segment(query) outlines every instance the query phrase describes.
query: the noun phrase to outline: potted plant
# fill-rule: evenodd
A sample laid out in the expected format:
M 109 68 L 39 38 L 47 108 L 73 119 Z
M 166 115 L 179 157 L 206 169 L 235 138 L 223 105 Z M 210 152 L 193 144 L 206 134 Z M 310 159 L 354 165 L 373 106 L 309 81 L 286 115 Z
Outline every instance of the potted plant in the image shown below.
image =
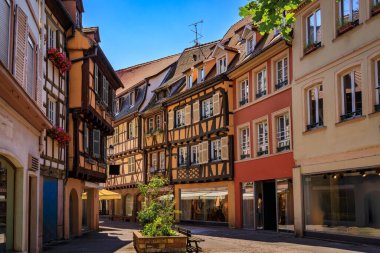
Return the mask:
M 60 146 L 63 146 L 70 142 L 71 138 L 69 134 L 65 132 L 66 131 L 62 128 L 55 126 L 47 130 L 47 135 L 53 139 L 53 140 L 57 141 Z
M 138 187 L 144 199 L 142 210 L 138 212 L 138 220 L 143 228 L 141 231 L 134 231 L 133 236 L 133 240 L 134 246 L 137 252 L 186 252 L 187 237 L 176 233 L 172 228 L 174 221 L 174 203 L 171 199 L 172 194 L 172 190 L 164 190 L 166 185 L 168 185 L 168 180 L 155 176 L 153 176 L 148 184 L 139 184 Z
M 66 71 L 70 70 L 71 66 L 71 61 L 61 52 L 56 48 L 50 48 L 47 53 L 48 59 L 52 61 L 54 65 L 58 68 L 61 73 L 65 73 Z

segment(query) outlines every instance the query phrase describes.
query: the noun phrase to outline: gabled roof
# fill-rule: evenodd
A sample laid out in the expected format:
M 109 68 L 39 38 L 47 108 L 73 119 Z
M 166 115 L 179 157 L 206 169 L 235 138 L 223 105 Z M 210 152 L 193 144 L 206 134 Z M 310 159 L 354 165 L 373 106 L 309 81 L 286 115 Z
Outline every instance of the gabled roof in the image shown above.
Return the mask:
M 175 62 L 179 58 L 180 54 L 176 54 L 165 57 L 151 61 L 139 64 L 122 69 L 116 71 L 116 72 L 120 79 L 123 83 L 125 88 L 118 90 L 117 95 L 121 95 L 142 81 L 159 73 Z
M 86 27 L 88 28 L 84 28 L 83 27 L 82 32 L 86 34 L 87 36 L 88 37 L 92 39 L 97 43 L 100 43 L 101 39 L 100 41 L 100 36 L 99 27 Z

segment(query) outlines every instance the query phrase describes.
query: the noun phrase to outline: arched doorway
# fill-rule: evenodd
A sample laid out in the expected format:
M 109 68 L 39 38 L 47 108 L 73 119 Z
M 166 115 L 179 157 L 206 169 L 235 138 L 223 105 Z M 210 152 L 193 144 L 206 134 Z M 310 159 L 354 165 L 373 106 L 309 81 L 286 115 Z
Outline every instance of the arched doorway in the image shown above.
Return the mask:
M 13 164 L 7 159 L 4 156 L 0 155 L 0 252 L 4 252 L 13 249 L 14 221 L 14 194 L 15 180 L 14 178 L 15 174 L 15 168 Z
M 133 195 L 129 194 L 128 193 L 125 197 L 125 216 L 132 217 L 133 215 L 133 208 L 134 204 Z
M 74 189 L 72 189 L 70 193 L 69 213 L 69 227 L 70 237 L 79 235 L 79 226 L 78 222 L 79 212 L 78 203 L 79 201 L 77 191 Z

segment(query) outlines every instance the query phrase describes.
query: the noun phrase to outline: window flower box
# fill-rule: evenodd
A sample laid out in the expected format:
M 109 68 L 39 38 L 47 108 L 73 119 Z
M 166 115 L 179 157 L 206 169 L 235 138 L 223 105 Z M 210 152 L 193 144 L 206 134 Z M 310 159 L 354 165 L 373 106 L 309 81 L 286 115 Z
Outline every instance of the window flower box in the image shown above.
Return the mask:
M 60 146 L 63 146 L 70 142 L 71 138 L 71 136 L 67 133 L 66 133 L 64 129 L 59 127 L 52 127 L 52 128 L 47 130 L 47 135 L 53 139 L 53 140 L 57 141 Z
M 304 49 L 304 54 L 308 54 L 321 47 L 321 42 L 313 42 L 315 43 L 311 43 L 307 45 L 306 46 Z
M 376 15 L 380 13 L 380 3 L 377 3 L 377 4 L 373 6 L 371 10 L 371 14 L 372 16 Z
M 350 21 L 345 21 L 341 24 L 339 25 L 338 30 L 338 35 L 340 35 L 350 30 L 359 25 L 359 20 L 357 19 L 358 20 Z
M 268 150 L 261 150 L 263 151 L 258 151 L 257 154 L 257 156 L 261 156 L 266 155 L 268 154 Z
M 52 61 L 55 66 L 59 69 L 62 74 L 70 70 L 71 66 L 71 61 L 61 52 L 56 48 L 50 48 L 47 53 L 48 59 Z
M 241 160 L 247 159 L 251 157 L 250 156 L 249 154 L 241 154 L 240 158 L 241 156 Z

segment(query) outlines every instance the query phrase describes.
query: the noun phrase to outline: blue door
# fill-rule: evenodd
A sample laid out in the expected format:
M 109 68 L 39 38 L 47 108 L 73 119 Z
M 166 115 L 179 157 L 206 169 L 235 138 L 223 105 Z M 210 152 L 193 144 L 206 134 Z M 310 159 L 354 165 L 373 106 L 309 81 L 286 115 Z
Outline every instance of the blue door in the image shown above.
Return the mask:
M 43 194 L 43 241 L 48 242 L 57 239 L 57 209 L 58 183 L 57 179 L 49 178 L 44 177 Z

